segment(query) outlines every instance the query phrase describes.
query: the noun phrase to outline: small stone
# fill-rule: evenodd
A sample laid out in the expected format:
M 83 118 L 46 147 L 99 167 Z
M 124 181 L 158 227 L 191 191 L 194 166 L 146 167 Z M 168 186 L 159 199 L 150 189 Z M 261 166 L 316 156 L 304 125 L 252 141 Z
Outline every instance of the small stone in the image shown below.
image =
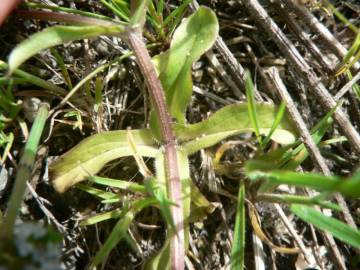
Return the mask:
M 3 194 L 3 193 L 6 188 L 9 181 L 8 182 L 9 178 L 9 174 L 7 169 L 6 169 L 4 165 L 0 165 L 0 195 Z

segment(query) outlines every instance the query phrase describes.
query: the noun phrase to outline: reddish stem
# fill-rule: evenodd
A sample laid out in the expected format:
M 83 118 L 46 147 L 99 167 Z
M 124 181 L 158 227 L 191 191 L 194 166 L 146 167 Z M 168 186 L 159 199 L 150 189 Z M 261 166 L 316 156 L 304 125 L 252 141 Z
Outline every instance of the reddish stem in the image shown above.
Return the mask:
M 109 27 L 116 25 L 119 25 L 119 23 L 106 20 L 98 19 L 84 16 L 55 12 L 44 11 L 24 10 L 16 10 L 17 17 L 29 19 L 37 19 L 41 20 L 61 22 L 68 23 L 84 25 L 96 25 L 100 26 Z
M 171 207 L 173 220 L 176 226 L 176 233 L 171 238 L 170 246 L 171 262 L 171 269 L 183 270 L 185 266 L 185 255 L 184 232 L 184 220 L 181 193 L 181 182 L 179 172 L 175 135 L 171 127 L 171 118 L 168 109 L 166 105 L 164 92 L 161 84 L 158 78 L 150 56 L 146 48 L 141 35 L 136 29 L 129 29 L 125 36 L 137 59 L 138 64 L 148 86 L 151 99 L 156 113 L 160 128 L 165 153 L 165 169 L 169 183 L 169 199 L 177 205 Z

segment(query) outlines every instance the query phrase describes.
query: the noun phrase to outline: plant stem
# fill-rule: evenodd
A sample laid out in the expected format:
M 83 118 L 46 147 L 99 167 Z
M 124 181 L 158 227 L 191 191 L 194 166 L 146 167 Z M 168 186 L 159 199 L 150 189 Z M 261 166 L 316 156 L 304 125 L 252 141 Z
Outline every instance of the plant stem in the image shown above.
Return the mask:
M 17 171 L 14 187 L 8 205 L 8 210 L 3 223 L 1 227 L 1 232 L 0 237 L 3 244 L 12 237 L 14 224 L 21 204 L 26 187 L 26 182 L 31 177 L 32 169 L 35 160 L 37 149 L 40 139 L 48 114 L 49 106 L 45 103 L 41 105 L 35 120 L 32 127 L 29 138 L 25 146 L 24 152 L 21 158 L 18 173 Z
M 95 25 L 105 27 L 114 27 L 112 26 L 124 27 L 124 23 L 90 17 L 56 12 L 43 11 L 27 10 L 16 10 L 16 16 L 19 17 L 29 19 L 37 19 L 41 20 L 61 22 L 74 24 L 85 25 Z
M 176 233 L 171 238 L 170 246 L 171 262 L 171 268 L 174 269 L 183 270 L 185 266 L 184 224 L 182 200 L 181 195 L 181 184 L 178 165 L 178 158 L 176 152 L 176 144 L 175 135 L 171 127 L 171 118 L 166 104 L 164 92 L 161 83 L 158 78 L 149 54 L 142 39 L 141 33 L 135 29 L 129 29 L 126 33 L 126 39 L 129 45 L 133 50 L 137 60 L 140 69 L 146 81 L 148 87 L 151 100 L 159 123 L 162 141 L 164 147 L 165 161 L 165 168 L 168 182 L 170 200 L 176 204 L 175 206 L 171 206 L 173 220 L 176 227 Z

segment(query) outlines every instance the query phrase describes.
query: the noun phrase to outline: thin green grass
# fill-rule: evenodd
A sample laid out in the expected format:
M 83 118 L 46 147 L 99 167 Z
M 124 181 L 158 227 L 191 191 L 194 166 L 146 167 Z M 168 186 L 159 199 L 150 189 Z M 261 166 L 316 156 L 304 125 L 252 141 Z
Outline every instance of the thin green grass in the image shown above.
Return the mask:
M 231 270 L 240 270 L 244 269 L 245 249 L 245 229 L 246 231 L 245 223 L 246 225 L 245 218 L 245 186 L 243 182 L 242 182 L 239 189 L 238 196 L 237 208 L 235 222 L 234 233 L 234 237 L 232 245 L 231 256 Z
M 32 171 L 32 167 L 34 163 L 38 145 L 44 128 L 48 113 L 48 104 L 42 104 L 39 109 L 39 110 L 32 127 L 29 138 L 25 146 L 19 165 L 18 171 L 16 175 L 15 183 L 8 205 L 8 210 L 3 223 L 1 225 L 1 232 L 0 237 L 4 240 L 10 240 L 12 236 L 16 218 L 21 204 L 26 187 L 26 183 L 30 178 Z
M 260 135 L 259 121 L 257 117 L 258 115 L 256 111 L 254 90 L 254 86 L 249 72 L 248 70 L 245 74 L 246 86 L 246 93 L 248 109 L 250 120 L 254 129 L 255 134 L 258 141 L 261 149 L 263 150 L 263 144 L 261 134 Z

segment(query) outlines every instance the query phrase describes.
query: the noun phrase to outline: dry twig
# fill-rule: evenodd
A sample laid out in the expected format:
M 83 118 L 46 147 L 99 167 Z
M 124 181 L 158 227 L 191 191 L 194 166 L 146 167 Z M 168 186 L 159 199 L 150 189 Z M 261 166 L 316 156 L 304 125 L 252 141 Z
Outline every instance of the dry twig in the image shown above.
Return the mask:
M 276 43 L 281 51 L 286 57 L 294 70 L 307 85 L 309 85 L 321 105 L 325 110 L 329 111 L 336 106 L 336 103 L 328 91 L 300 54 L 294 45 L 284 34 L 274 21 L 269 16 L 265 10 L 257 0 L 242 1 L 253 17 L 267 32 Z M 360 136 L 348 119 L 346 115 L 342 110 L 338 109 L 334 114 L 335 120 L 345 135 L 349 140 L 357 153 L 360 153 Z

